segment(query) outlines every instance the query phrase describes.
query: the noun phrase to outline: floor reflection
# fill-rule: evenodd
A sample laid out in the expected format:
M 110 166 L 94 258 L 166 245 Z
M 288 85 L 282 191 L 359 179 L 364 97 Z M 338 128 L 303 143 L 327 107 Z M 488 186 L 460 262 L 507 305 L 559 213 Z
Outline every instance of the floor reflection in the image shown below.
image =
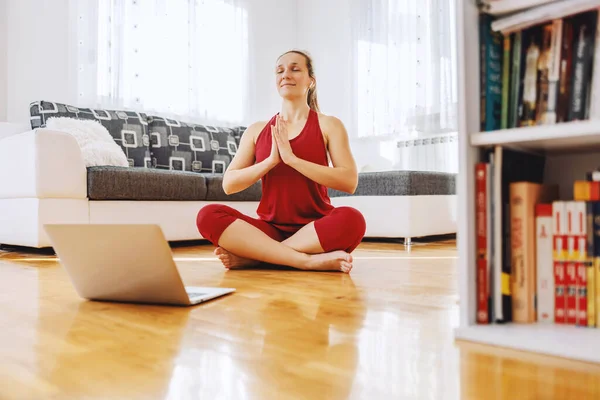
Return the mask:
M 92 394 L 98 398 L 130 398 L 152 396 L 160 397 L 166 393 L 177 354 L 181 351 L 180 344 L 189 320 L 190 308 L 153 306 L 87 301 L 72 295 L 70 291 L 61 295 L 58 291 L 56 272 L 40 270 L 40 304 L 36 330 L 38 334 L 34 347 L 38 355 L 37 368 L 37 378 L 52 388 L 60 388 L 60 393 L 68 393 L 72 398 L 84 397 Z M 66 287 L 70 282 L 62 280 Z M 57 301 L 49 301 L 53 296 Z
M 198 310 L 192 314 L 194 329 L 188 332 L 184 340 L 186 351 L 179 360 L 173 374 L 168 398 L 175 399 L 191 396 L 200 396 L 210 398 L 289 398 L 350 398 L 359 359 L 356 333 L 362 329 L 366 310 L 362 297 L 349 276 L 340 274 L 320 275 L 315 282 L 307 283 L 305 291 L 294 292 L 260 288 L 242 287 L 229 299 L 226 310 L 218 308 Z M 224 274 L 221 285 L 239 287 L 239 273 L 229 272 Z M 230 309 L 243 310 L 239 313 L 222 314 Z M 327 285 L 319 289 L 320 279 L 327 279 Z
M 157 398 L 265 399 L 306 398 L 351 399 L 365 398 L 458 399 L 463 366 L 452 338 L 452 330 L 457 321 L 456 285 L 453 281 L 456 259 L 357 259 L 353 274 L 309 273 L 298 271 L 224 271 L 218 264 L 204 261 L 186 262 L 180 265 L 184 283 L 194 286 L 224 286 L 238 288 L 235 294 L 192 307 L 168 307 L 92 302 L 80 299 L 60 265 L 43 262 L 31 269 L 25 260 L 15 261 L 8 271 L 0 269 L 0 276 L 12 282 L 0 295 L 3 312 L 0 316 L 2 355 L 10 369 L 4 369 L 18 384 L 12 386 L 11 395 L 27 398 L 77 398 L 89 395 L 101 398 Z M 20 302 L 19 307 L 11 306 L 11 299 Z

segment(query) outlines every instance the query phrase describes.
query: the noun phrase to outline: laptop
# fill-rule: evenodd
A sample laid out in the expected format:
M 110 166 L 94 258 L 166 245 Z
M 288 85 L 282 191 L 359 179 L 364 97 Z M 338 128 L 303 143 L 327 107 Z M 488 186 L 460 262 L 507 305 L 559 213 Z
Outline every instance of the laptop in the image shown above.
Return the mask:
M 90 300 L 135 303 L 189 306 L 198 304 L 234 292 L 235 288 L 204 287 L 184 286 L 174 261 L 170 247 L 159 225 L 83 224 L 45 224 L 44 227 L 55 251 L 80 297 Z

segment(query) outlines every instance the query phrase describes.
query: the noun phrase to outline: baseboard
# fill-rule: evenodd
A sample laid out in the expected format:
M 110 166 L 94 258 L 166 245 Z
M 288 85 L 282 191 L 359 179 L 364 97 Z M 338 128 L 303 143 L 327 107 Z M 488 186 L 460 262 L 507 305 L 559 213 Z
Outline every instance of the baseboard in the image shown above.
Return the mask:
M 2 253 L 19 253 L 20 255 L 31 256 L 43 256 L 48 257 L 57 256 L 52 246 L 40 247 L 31 247 L 27 246 L 15 245 L 0 244 L 0 258 L 2 258 Z
M 450 234 L 430 235 L 426 236 L 416 237 L 411 237 L 412 244 L 424 243 L 432 243 L 448 241 L 456 240 L 456 236 L 455 232 Z M 374 237 L 366 237 L 362 240 L 365 242 L 370 242 L 393 243 L 404 243 L 405 238 Z

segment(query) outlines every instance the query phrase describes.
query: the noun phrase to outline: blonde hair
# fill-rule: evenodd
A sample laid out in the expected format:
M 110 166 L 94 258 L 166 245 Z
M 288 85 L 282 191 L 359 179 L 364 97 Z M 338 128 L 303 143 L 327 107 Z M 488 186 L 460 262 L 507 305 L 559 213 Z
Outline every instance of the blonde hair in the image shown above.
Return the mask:
M 309 88 L 307 99 L 307 103 L 311 109 L 317 112 L 320 112 L 317 96 L 316 89 L 316 79 L 314 71 L 313 61 L 311 57 L 308 52 L 294 49 L 286 52 L 280 55 L 278 59 L 285 55 L 289 53 L 294 53 L 304 56 L 309 76 L 311 78 L 314 80 L 314 84 Z

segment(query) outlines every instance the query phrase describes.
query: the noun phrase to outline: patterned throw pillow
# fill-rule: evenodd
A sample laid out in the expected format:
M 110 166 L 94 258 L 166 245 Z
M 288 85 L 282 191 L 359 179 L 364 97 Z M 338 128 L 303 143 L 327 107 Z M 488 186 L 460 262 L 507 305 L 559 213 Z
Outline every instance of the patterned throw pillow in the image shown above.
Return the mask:
M 148 116 L 153 168 L 220 174 L 224 173 L 237 151 L 238 143 L 235 136 L 236 132 L 234 129 L 187 123 L 158 116 Z
M 37 101 L 30 104 L 30 117 L 32 129 L 45 128 L 48 119 L 54 117 L 68 117 L 78 119 L 96 120 L 106 128 L 125 154 L 131 167 L 151 167 L 151 157 L 147 115 L 132 111 L 106 110 L 83 108 L 47 101 Z

